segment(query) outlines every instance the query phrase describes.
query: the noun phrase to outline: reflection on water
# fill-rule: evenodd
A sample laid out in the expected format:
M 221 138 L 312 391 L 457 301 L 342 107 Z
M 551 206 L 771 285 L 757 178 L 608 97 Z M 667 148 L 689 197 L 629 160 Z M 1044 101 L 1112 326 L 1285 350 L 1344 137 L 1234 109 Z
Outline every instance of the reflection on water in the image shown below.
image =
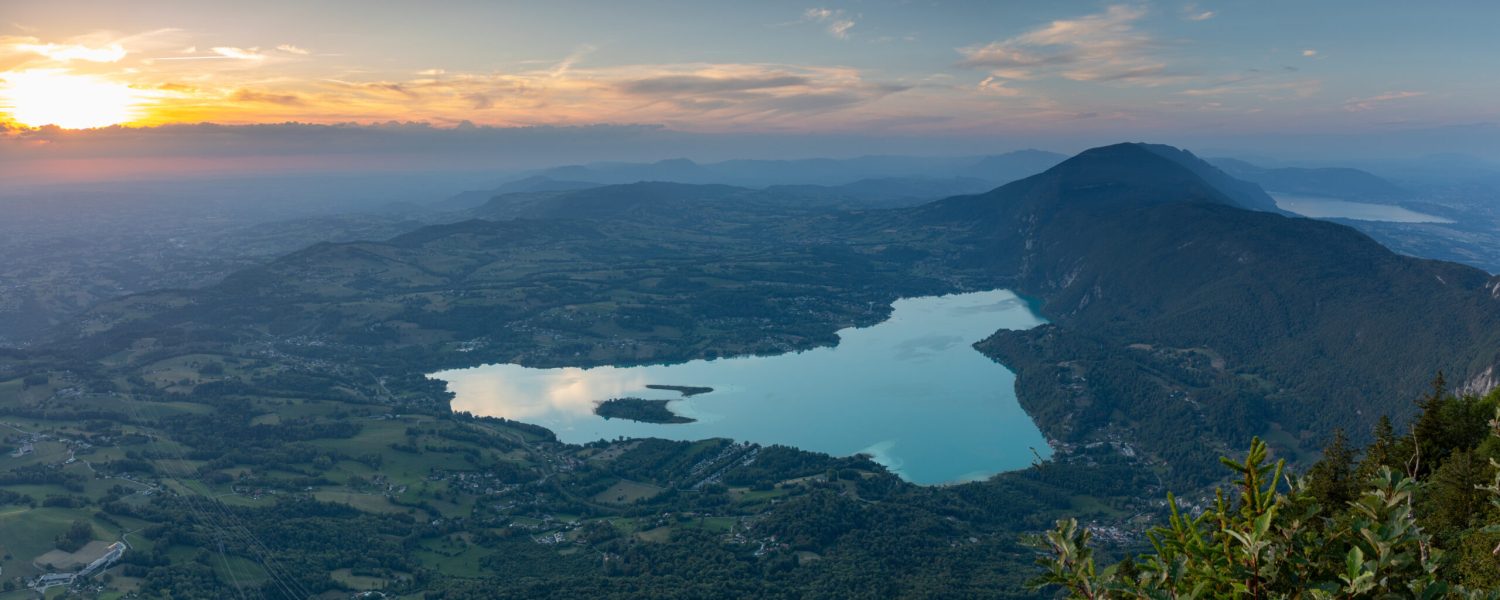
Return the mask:
M 1306 217 L 1324 219 L 1337 218 L 1368 221 L 1379 221 L 1409 223 L 1454 223 L 1450 219 L 1418 212 L 1394 205 L 1354 202 L 1329 198 L 1280 194 L 1270 194 L 1279 208 Z
M 1016 403 L 1013 373 L 974 350 L 970 344 L 1001 328 L 1026 329 L 1042 323 L 1012 292 L 998 291 L 897 300 L 891 319 L 869 328 L 841 330 L 839 346 L 768 357 L 741 357 L 653 366 L 533 369 L 506 363 L 435 373 L 455 394 L 452 409 L 548 426 L 565 442 L 579 443 L 622 436 L 689 440 L 722 437 L 765 444 L 783 444 L 840 456 L 864 452 L 913 482 L 936 483 L 972 479 L 1028 465 L 1032 447 L 1045 456 L 1049 451 L 1037 429 Z M 599 417 L 592 413 L 596 402 L 623 396 L 670 400 L 669 409 L 698 421 L 685 424 L 651 424 Z M 685 399 L 676 391 L 647 389 L 647 384 L 712 387 L 714 391 Z

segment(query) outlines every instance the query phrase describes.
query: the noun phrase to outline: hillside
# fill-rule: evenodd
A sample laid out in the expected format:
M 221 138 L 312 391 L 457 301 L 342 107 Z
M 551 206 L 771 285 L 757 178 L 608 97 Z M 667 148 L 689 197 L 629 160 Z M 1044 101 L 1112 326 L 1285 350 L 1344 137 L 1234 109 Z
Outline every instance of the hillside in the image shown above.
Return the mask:
M 1372 202 L 1387 202 L 1411 199 L 1412 193 L 1389 181 L 1366 171 L 1350 168 L 1298 168 L 1294 167 L 1266 168 L 1243 161 L 1229 158 L 1213 158 L 1210 162 L 1234 177 L 1255 183 L 1270 191 L 1292 194 L 1326 197 Z
M 426 208 L 439 211 L 455 211 L 475 208 L 481 206 L 496 197 L 514 194 L 532 194 L 540 192 L 553 192 L 585 189 L 602 185 L 598 183 L 558 180 L 543 176 L 532 176 L 508 182 L 495 188 L 484 190 L 472 190 L 463 192 L 442 200 L 427 204 Z
M 1182 501 L 1203 507 L 1223 473 L 1216 460 L 1262 434 L 1277 453 L 1304 467 L 1335 426 L 1361 438 L 1381 413 L 1403 420 L 1434 370 L 1472 388 L 1493 387 L 1500 331 L 1500 281 L 1468 267 L 1399 256 L 1346 226 L 1264 212 L 1264 192 L 1168 147 L 1124 144 L 1090 150 L 1037 175 L 985 192 L 903 209 L 847 211 L 780 190 L 654 183 L 511 194 L 488 202 L 486 218 L 423 227 L 380 241 L 321 243 L 239 272 L 208 288 L 140 293 L 101 304 L 45 346 L 0 355 L 0 411 L 11 424 L 0 443 L 34 445 L 38 456 L 0 463 L 0 476 L 31 486 L 1 497 L 33 530 L 1 518 L 10 572 L 22 570 L 76 520 L 109 534 L 144 527 L 129 573 L 154 591 L 223 587 L 231 576 L 173 561 L 224 537 L 223 553 L 256 581 L 291 576 L 311 590 L 345 590 L 354 580 L 408 592 L 443 590 L 451 597 L 486 597 L 510 569 L 532 573 L 525 589 L 574 596 L 628 587 L 643 596 L 677 588 L 688 573 L 707 590 L 749 580 L 745 595 L 1018 597 L 1036 555 L 1016 542 L 1062 515 L 1078 516 L 1113 532 L 1136 531 L 1164 518 L 1154 498 L 1171 485 Z M 976 347 L 1016 371 L 1019 402 L 1055 445 L 1047 461 L 979 483 L 917 487 L 863 457 L 831 457 L 720 440 L 690 442 L 620 439 L 570 446 L 535 425 L 454 415 L 432 370 L 494 362 L 540 366 L 637 364 L 792 351 L 835 343 L 838 328 L 880 322 L 896 297 L 1007 287 L 1030 296 L 1050 323 L 1030 330 L 996 332 Z M 258 538 L 192 515 L 226 503 Z M 107 487 L 86 470 L 125 475 L 151 497 Z M 291 528 L 339 529 L 338 544 L 311 544 Z M 342 553 L 351 549 L 381 565 L 350 572 Z M 1126 549 L 1142 541 L 1124 532 L 1115 541 Z
M 840 327 L 878 322 L 895 298 L 951 289 L 933 278 L 910 276 L 895 255 L 829 243 L 820 233 L 843 216 L 734 202 L 744 192 L 741 188 L 637 184 L 537 198 L 522 211 L 540 218 L 512 214 L 503 220 L 474 220 L 421 228 L 385 241 L 320 244 L 227 277 L 222 283 L 199 290 L 170 290 L 134 295 L 101 304 L 57 341 L 64 352 L 101 357 L 130 347 L 153 356 L 196 348 L 218 352 L 268 346 L 291 355 L 354 363 L 394 378 L 418 378 L 426 370 L 500 361 L 542 366 L 680 360 L 729 354 L 782 352 L 831 343 Z M 424 381 L 415 393 L 422 403 L 442 402 Z
M 1009 286 L 1040 299 L 1050 325 L 1027 332 L 999 332 L 980 347 L 1020 373 L 1021 402 L 1054 440 L 1080 442 L 1113 436 L 1137 442 L 1173 468 L 1202 473 L 1228 443 L 1275 428 L 1282 451 L 1307 450 L 1336 425 L 1361 435 L 1383 413 L 1403 418 L 1412 411 L 1407 401 L 1438 368 L 1476 389 L 1492 385 L 1500 338 L 1500 282 L 1473 268 L 1400 256 L 1346 226 L 1263 212 L 1269 198 L 1255 185 L 1236 180 L 1184 151 L 1162 146 L 1125 144 L 1089 150 L 1043 173 L 979 195 L 958 196 L 911 209 L 846 213 L 810 205 L 795 195 L 727 186 L 645 183 L 501 197 L 478 211 L 489 219 L 426 227 L 384 242 L 318 245 L 201 291 L 138 296 L 100 306 L 86 323 L 86 346 L 120 347 L 147 331 L 248 340 L 310 336 L 385 364 L 437 366 L 484 359 L 541 363 L 686 359 L 710 352 L 764 352 L 827 343 L 838 326 L 879 318 L 887 301 L 904 294 Z M 1185 423 L 1207 444 L 1166 449 L 1163 434 Z M 557 332 L 546 343 L 505 333 L 519 329 Z M 634 351 L 624 358 L 601 347 L 628 341 Z M 482 349 L 464 356 L 444 352 L 459 347 Z M 775 328 L 744 327 L 766 318 Z
M 728 221 L 761 222 L 819 213 L 916 206 L 941 197 L 988 190 L 995 187 L 978 179 L 935 180 L 889 178 L 859 181 L 840 186 L 782 185 L 758 189 L 715 184 L 689 184 L 653 181 L 595 187 L 583 190 L 509 194 L 498 196 L 466 213 L 471 217 L 492 220 L 522 218 L 626 221 L 712 229 Z
M 866 179 L 893 178 L 938 179 L 960 177 L 981 179 L 996 185 L 1041 172 L 1063 160 L 1067 156 L 1036 150 L 1024 150 L 997 155 L 966 157 L 867 156 L 846 159 L 736 160 L 708 163 L 700 163 L 686 159 L 671 159 L 648 163 L 611 162 L 564 166 L 541 170 L 528 175 L 556 180 L 617 184 L 645 181 L 661 181 L 696 184 L 727 184 L 755 188 L 779 185 L 804 185 L 839 186 Z
M 1397 255 L 1357 231 L 1340 225 L 1246 210 L 1235 199 L 1152 147 L 1121 145 L 1088 151 L 1045 173 L 982 195 L 944 200 L 919 209 L 915 218 L 965 240 L 956 259 L 983 269 L 1043 300 L 1042 311 L 1052 324 L 1026 332 L 999 332 L 980 347 L 1019 371 L 1023 402 L 1051 436 L 1079 442 L 1103 431 L 1133 439 L 1180 464 L 1201 464 L 1220 453 L 1220 444 L 1276 429 L 1293 435 L 1277 441 L 1285 449 L 1296 449 L 1301 436 L 1317 437 L 1340 426 L 1362 436 L 1382 413 L 1404 418 L 1413 412 L 1409 401 L 1434 371 L 1445 369 L 1475 389 L 1493 385 L 1493 368 L 1500 360 L 1500 281 L 1473 268 Z M 1212 448 L 1165 447 L 1186 422 L 1209 437 Z

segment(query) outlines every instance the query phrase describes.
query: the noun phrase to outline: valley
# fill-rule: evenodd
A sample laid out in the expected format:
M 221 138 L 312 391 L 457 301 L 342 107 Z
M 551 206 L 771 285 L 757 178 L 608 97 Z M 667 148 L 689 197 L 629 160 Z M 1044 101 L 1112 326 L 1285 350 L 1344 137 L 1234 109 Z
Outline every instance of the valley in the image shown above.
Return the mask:
M 1500 600 L 1500 78 L 1500 3 L 1125 1 L 536 2 L 0 0 L 0 600 Z
M 318 243 L 194 289 L 155 290 L 101 302 L 43 342 L 0 354 L 0 414 L 16 431 L 6 434 L 7 506 L 22 507 L 4 572 L 35 576 L 34 552 L 77 520 L 100 538 L 130 541 L 114 589 L 188 595 L 229 584 L 283 597 L 374 591 L 480 597 L 502 577 L 522 595 L 573 597 L 630 585 L 635 591 L 738 588 L 742 594 L 1033 596 L 1022 587 L 1035 553 L 1020 543 L 1064 514 L 1084 518 L 1123 552 L 1143 543 L 1137 532 L 1164 519 L 1158 493 L 1170 488 L 1191 506 L 1208 506 L 1225 474 L 1216 461 L 1258 434 L 1300 465 L 1310 463 L 1335 427 L 1363 440 L 1382 414 L 1405 421 L 1431 375 L 1442 369 L 1460 386 L 1479 386 L 1500 359 L 1500 283 L 1479 269 L 1400 256 L 1344 226 L 1266 212 L 1273 199 L 1174 148 L 1125 144 L 1086 151 L 1046 172 L 990 191 L 895 210 L 806 207 L 730 186 L 632 184 L 502 197 L 480 208 L 488 217 L 420 227 L 381 241 Z M 590 427 L 600 426 L 591 403 L 627 395 L 660 399 L 696 422 L 659 425 L 612 419 L 606 429 L 572 429 L 558 417 L 485 392 L 485 369 L 539 378 L 645 370 L 569 400 Z M 742 383 L 698 368 L 815 360 L 842 352 L 851 358 L 776 379 L 826 387 L 783 391 L 787 409 L 765 412 L 766 399 L 734 397 L 765 385 L 763 375 Z M 872 403 L 856 382 L 881 378 L 917 396 L 959 384 L 980 392 L 966 409 Z M 940 331 L 938 314 L 909 319 L 902 311 L 945 294 L 987 300 L 949 312 L 956 329 Z M 829 441 L 876 428 L 848 425 L 877 417 L 929 441 L 881 446 L 891 435 Z M 859 340 L 888 324 L 907 328 L 884 344 L 886 359 L 859 354 Z M 1001 457 L 935 444 L 997 439 L 1013 444 Z M 1013 373 L 1016 410 L 996 417 L 1003 404 Z M 748 423 L 764 417 L 760 433 L 719 425 Z M 946 464 L 954 470 L 929 476 L 922 464 Z M 303 530 L 337 532 L 311 540 Z

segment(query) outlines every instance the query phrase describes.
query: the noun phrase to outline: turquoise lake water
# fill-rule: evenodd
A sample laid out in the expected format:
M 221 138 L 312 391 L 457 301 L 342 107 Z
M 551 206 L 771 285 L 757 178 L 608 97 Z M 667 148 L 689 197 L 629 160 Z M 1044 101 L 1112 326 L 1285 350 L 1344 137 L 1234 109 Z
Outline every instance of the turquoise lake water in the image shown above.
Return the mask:
M 780 444 L 836 455 L 866 453 L 911 482 L 933 484 L 970 480 L 1025 467 L 1033 461 L 1032 449 L 1045 458 L 1051 452 L 1037 428 L 1016 402 L 1013 373 L 971 347 L 998 329 L 1028 329 L 1044 322 L 1010 291 L 992 291 L 898 300 L 890 319 L 871 327 L 841 329 L 837 346 L 775 356 L 727 358 L 654 366 L 533 369 L 507 363 L 433 373 L 455 393 L 452 409 L 542 425 L 554 431 L 563 442 L 580 443 L 623 436 L 689 440 L 722 437 L 762 444 Z M 667 408 L 698 421 L 685 424 L 654 424 L 603 418 L 592 413 L 596 402 L 621 397 L 672 399 Z M 648 384 L 711 387 L 715 391 L 686 398 L 676 392 L 646 389 Z

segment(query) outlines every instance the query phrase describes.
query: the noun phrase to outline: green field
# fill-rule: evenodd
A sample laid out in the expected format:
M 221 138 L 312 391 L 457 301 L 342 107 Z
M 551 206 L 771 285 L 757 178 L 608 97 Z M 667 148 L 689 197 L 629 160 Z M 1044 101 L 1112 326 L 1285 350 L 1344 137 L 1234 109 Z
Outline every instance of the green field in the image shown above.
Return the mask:
M 663 491 L 661 487 L 655 485 L 626 480 L 621 480 L 593 497 L 593 501 L 612 504 L 630 504 L 639 500 L 652 498 Z
M 370 512 L 382 512 L 391 513 L 408 511 L 408 508 L 391 504 L 385 496 L 372 494 L 330 490 L 322 490 L 314 493 L 313 497 L 321 501 L 348 505 L 360 510 Z
M 112 539 L 120 533 L 116 528 L 92 518 L 92 511 L 83 509 L 43 508 L 28 509 L 13 507 L 0 507 L 0 553 L 0 557 L 11 556 L 0 564 L 7 575 L 37 574 L 41 571 L 31 564 L 33 560 L 55 549 L 54 540 L 75 521 L 86 521 L 94 527 L 96 539 Z

